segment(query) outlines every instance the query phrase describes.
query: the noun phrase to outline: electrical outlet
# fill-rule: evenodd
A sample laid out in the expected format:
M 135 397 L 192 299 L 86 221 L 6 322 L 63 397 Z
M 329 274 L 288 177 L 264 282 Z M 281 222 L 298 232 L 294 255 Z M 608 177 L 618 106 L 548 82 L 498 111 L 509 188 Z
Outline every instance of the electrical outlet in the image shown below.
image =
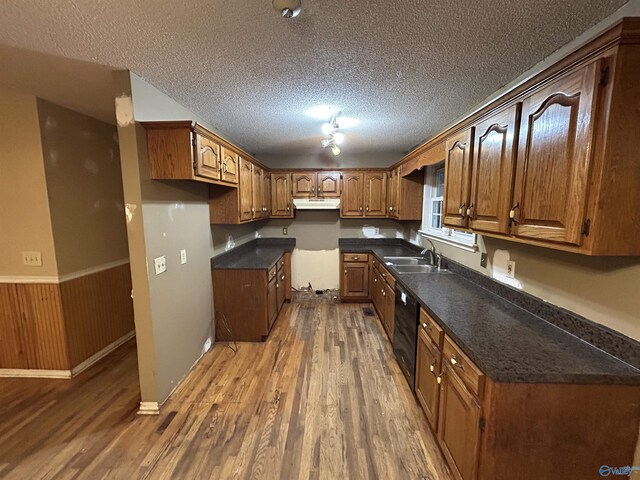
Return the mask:
M 155 275 L 159 275 L 165 272 L 166 272 L 167 268 L 166 263 L 166 256 L 162 256 L 154 259 L 155 269 Z
M 487 267 L 488 257 L 487 253 L 483 253 L 485 252 L 481 253 L 480 266 L 484 268 L 486 268 Z
M 183 265 L 187 263 L 187 256 L 186 249 L 182 249 L 181 251 L 180 249 L 180 261 L 181 265 Z
M 41 252 L 37 251 L 23 251 L 22 254 L 22 261 L 23 265 L 28 266 L 41 267 L 42 263 Z
M 288 231 L 287 227 L 283 227 L 282 232 L 283 235 L 288 235 Z
M 507 262 L 507 271 L 506 273 L 508 278 L 515 278 L 515 261 L 511 260 Z

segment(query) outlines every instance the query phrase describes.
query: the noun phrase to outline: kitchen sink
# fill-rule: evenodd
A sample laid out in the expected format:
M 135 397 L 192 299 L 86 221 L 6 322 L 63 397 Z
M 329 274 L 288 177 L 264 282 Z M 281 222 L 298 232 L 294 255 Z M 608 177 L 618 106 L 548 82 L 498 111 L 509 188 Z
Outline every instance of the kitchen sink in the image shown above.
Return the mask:
M 401 265 L 395 266 L 395 264 L 392 268 L 400 274 L 409 273 L 441 273 L 446 272 L 443 270 L 438 270 L 437 267 L 429 265 Z
M 385 262 L 387 265 L 398 266 L 413 266 L 417 265 L 424 266 L 428 266 L 427 260 L 423 257 L 384 257 Z

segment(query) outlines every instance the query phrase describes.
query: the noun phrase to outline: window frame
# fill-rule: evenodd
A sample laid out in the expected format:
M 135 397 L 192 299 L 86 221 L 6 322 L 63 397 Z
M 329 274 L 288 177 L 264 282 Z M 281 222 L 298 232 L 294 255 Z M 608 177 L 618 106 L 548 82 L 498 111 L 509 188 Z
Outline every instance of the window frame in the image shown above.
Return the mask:
M 434 212 L 433 206 L 436 201 L 442 201 L 442 206 L 444 206 L 444 190 L 442 198 L 434 195 L 437 189 L 437 184 L 436 175 L 439 170 L 444 169 L 444 162 L 425 167 L 422 220 L 419 232 L 421 236 L 439 241 L 449 245 L 454 246 L 467 251 L 475 252 L 478 250 L 476 233 L 459 231 L 448 227 L 437 228 L 432 226 Z M 444 214 L 443 208 L 440 209 L 441 220 Z

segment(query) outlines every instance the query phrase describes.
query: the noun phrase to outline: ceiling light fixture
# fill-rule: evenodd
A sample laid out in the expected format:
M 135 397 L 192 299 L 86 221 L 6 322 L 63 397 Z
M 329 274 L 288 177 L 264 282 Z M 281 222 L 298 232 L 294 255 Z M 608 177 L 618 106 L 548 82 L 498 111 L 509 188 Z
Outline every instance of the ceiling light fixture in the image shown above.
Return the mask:
M 341 152 L 339 147 L 337 145 L 333 144 L 330 148 L 334 156 L 338 156 L 340 153 Z
M 331 118 L 329 122 L 323 124 L 322 127 L 322 132 L 326 135 L 328 135 L 336 131 L 339 127 L 337 120 L 337 114 L 336 114 L 331 117 Z
M 341 151 L 338 145 L 342 143 L 344 139 L 344 135 L 338 132 L 335 132 L 330 134 L 328 138 L 321 140 L 321 144 L 323 148 L 329 148 L 333 154 L 333 155 L 338 156 L 341 152 Z
M 292 18 L 298 16 L 301 10 L 301 0 L 273 0 L 272 2 L 273 8 L 281 14 L 285 18 Z

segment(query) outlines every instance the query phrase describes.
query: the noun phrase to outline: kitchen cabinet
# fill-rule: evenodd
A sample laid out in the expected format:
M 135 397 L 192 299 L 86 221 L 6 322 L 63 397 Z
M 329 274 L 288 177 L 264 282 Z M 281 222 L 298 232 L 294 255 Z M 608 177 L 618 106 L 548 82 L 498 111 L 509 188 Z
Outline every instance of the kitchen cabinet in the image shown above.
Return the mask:
M 364 210 L 363 204 L 364 180 L 364 176 L 362 172 L 345 172 L 343 175 L 343 188 L 340 205 L 342 217 L 362 217 Z
M 366 217 L 386 217 L 387 193 L 387 172 L 364 172 L 364 204 L 365 208 L 364 215 Z
M 422 171 L 411 172 L 403 176 L 403 167 L 401 166 L 390 170 L 388 174 L 388 185 L 387 212 L 389 217 L 398 220 L 421 220 L 422 216 L 422 208 L 424 177 Z
M 263 218 L 269 218 L 271 211 L 271 178 L 270 174 L 265 170 L 263 173 L 263 195 L 262 202 L 264 209 Z
M 254 183 L 253 176 L 253 164 L 244 158 L 240 158 L 239 187 L 239 194 L 240 200 L 239 205 L 240 209 L 239 211 L 240 221 L 247 221 L 253 219 L 253 187 Z
M 335 171 L 333 172 L 319 172 L 316 174 L 317 184 L 317 196 L 323 198 L 336 198 L 341 196 L 341 173 Z
M 223 181 L 228 183 L 237 184 L 239 180 L 238 175 L 238 161 L 239 157 L 237 153 L 227 147 L 221 146 L 221 160 L 220 167 L 221 169 L 220 176 Z
M 482 232 L 509 233 L 509 214 L 512 198 L 517 146 L 518 123 L 520 118 L 520 110 L 521 104 L 517 103 L 492 115 L 482 122 L 475 125 L 475 137 L 470 169 L 471 173 L 471 194 L 466 213 L 468 217 L 468 226 L 474 230 Z
M 418 336 L 416 362 L 415 392 L 430 425 L 432 429 L 437 431 L 437 426 L 440 391 L 440 386 L 438 382 L 438 377 L 441 371 L 441 353 L 429 338 L 424 328 L 419 328 Z
M 443 211 L 443 225 L 451 227 L 464 229 L 467 225 L 467 209 L 469 204 L 471 159 L 473 144 L 474 127 L 471 127 L 448 138 L 446 145 L 444 202 Z
M 452 368 L 446 363 L 441 374 L 441 384 L 438 432 L 438 441 L 444 455 L 453 471 L 455 477 L 462 480 L 475 480 L 477 476 L 478 457 L 480 441 L 480 417 L 481 407 L 477 400 L 466 388 Z
M 331 198 L 340 197 L 341 191 L 341 172 L 337 171 L 322 171 L 318 172 L 302 171 L 292 172 L 292 179 L 293 185 L 292 194 L 293 198 Z
M 292 173 L 292 198 L 308 198 L 316 196 L 316 180 L 317 180 L 315 172 L 306 172 L 302 173 Z
M 258 219 L 264 217 L 263 192 L 264 185 L 263 182 L 263 170 L 255 165 L 251 165 L 252 171 L 252 189 L 251 214 L 253 219 Z
M 236 186 L 238 182 L 238 154 L 241 150 L 197 123 L 193 126 L 191 121 L 164 121 L 162 122 L 141 122 L 146 131 L 147 143 L 147 154 L 150 178 L 161 180 L 192 180 L 214 184 L 229 186 Z
M 369 266 L 367 254 L 343 254 L 341 258 L 341 268 L 342 272 L 340 285 L 341 295 L 341 299 L 361 300 L 365 300 L 369 298 Z
M 212 274 L 216 324 L 216 341 L 237 341 L 258 342 L 266 339 L 285 301 L 291 299 L 290 279 L 291 275 L 290 264 L 290 252 L 285 252 L 270 269 L 213 269 Z
M 523 101 L 515 185 L 512 210 L 513 224 L 512 233 L 519 237 L 580 245 L 582 241 L 592 152 L 591 146 L 594 140 L 594 118 L 597 100 L 599 72 L 594 62 L 557 80 L 527 97 Z
M 386 332 L 391 342 L 393 342 L 395 313 L 395 289 L 387 282 L 382 282 L 382 292 L 381 290 L 383 307 L 384 324 Z
M 291 193 L 291 173 L 271 173 L 271 217 L 289 218 L 293 218 L 293 213 Z

